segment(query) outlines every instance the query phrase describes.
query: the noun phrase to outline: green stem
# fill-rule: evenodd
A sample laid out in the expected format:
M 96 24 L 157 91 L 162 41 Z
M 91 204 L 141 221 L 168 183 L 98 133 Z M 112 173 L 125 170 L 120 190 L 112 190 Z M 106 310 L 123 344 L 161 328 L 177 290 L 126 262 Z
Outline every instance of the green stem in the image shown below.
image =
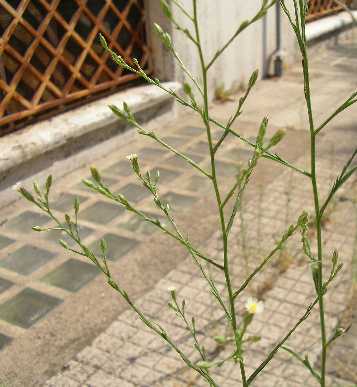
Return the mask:
M 243 360 L 240 360 L 240 367 L 242 379 L 242 383 L 243 387 L 244 387 L 248 386 L 247 381 L 245 369 L 244 362 Z
M 309 66 L 308 57 L 306 49 L 306 45 L 304 45 L 304 49 L 302 50 L 303 60 L 303 68 L 305 91 L 305 96 L 309 120 L 310 137 L 311 179 L 314 201 L 314 206 L 316 221 L 317 243 L 318 261 L 318 265 L 317 269 L 318 273 L 318 282 L 317 293 L 319 306 L 321 341 L 321 387 L 325 387 L 326 361 L 327 354 L 326 347 L 326 330 L 325 323 L 324 300 L 322 260 L 323 255 L 322 232 L 322 228 L 320 212 L 319 194 L 317 182 L 316 161 L 317 156 L 316 151 L 316 141 L 317 135 L 315 131 L 312 107 L 309 72 Z
M 219 189 L 216 172 L 215 155 L 212 139 L 209 115 L 208 88 L 208 75 L 207 77 L 208 70 L 206 66 L 201 44 L 199 27 L 198 23 L 197 6 L 197 0 L 192 0 L 194 13 L 194 25 L 200 62 L 202 74 L 203 86 L 203 96 L 204 102 L 203 107 L 202 116 L 206 129 L 209 148 L 211 167 L 212 171 L 211 173 L 212 179 L 211 179 L 215 193 L 221 228 L 223 244 L 224 258 L 224 274 L 228 293 L 230 313 L 231 319 L 230 319 L 237 350 L 240 350 L 240 344 L 237 337 L 237 323 L 233 291 L 230 275 L 228 253 L 228 235 L 226 231 L 226 226 L 220 191 Z M 242 379 L 245 380 L 244 364 L 241 364 Z M 247 386 L 246 382 L 244 382 L 243 387 Z

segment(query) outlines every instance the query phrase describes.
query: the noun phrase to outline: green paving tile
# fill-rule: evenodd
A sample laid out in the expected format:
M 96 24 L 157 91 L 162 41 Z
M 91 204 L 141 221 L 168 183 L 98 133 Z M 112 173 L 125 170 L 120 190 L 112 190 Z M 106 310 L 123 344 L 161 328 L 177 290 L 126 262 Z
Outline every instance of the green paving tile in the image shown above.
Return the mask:
M 87 198 L 83 196 L 64 193 L 55 200 L 52 205 L 52 208 L 58 211 L 66 212 L 70 212 L 73 211 L 73 204 L 76 197 L 77 197 L 80 203 L 86 202 Z
M 6 247 L 14 242 L 15 241 L 7 237 L 0 235 L 0 249 L 2 249 Z
M 0 277 L 0 293 L 4 292 L 5 291 L 10 288 L 13 284 L 12 282 L 6 279 Z
M 151 176 L 156 177 L 157 175 L 157 171 L 159 171 L 159 183 L 163 183 L 166 184 L 176 179 L 180 176 L 180 173 L 176 171 L 169 170 L 164 168 L 155 168 L 150 171 Z
M 119 205 L 114 204 L 101 201 L 97 201 L 97 202 L 84 210 L 80 214 L 80 218 L 88 221 L 96 223 L 105 224 L 109 222 L 115 218 L 119 216 L 125 211 L 124 208 Z
M 197 200 L 197 198 L 195 197 L 190 196 L 177 193 L 173 192 L 169 192 L 163 196 L 163 200 L 169 203 L 171 207 L 175 210 L 179 208 L 181 209 L 193 205 Z
M 72 292 L 76 292 L 84 286 L 99 274 L 99 269 L 92 264 L 87 263 L 74 259 L 69 259 L 61 265 L 51 272 L 45 276 L 40 280 L 52 286 L 59 287 Z
M 124 237 L 113 234 L 105 234 L 102 239 L 105 239 L 108 245 L 108 259 L 115 261 L 127 253 L 137 245 L 138 241 Z M 98 240 L 90 245 L 90 247 L 96 254 L 101 255 L 101 253 Z
M 4 320 L 9 323 L 25 328 L 29 328 L 54 308 L 62 302 L 62 300 L 40 292 L 31 288 L 27 288 L 12 298 L 0 305 L 0 319 Z
M 30 245 L 26 245 L 10 254 L 4 259 L 0 261 L 0 266 L 9 270 L 11 270 L 23 275 L 27 275 L 30 274 L 54 258 L 55 254 L 43 249 Z
M 205 133 L 205 129 L 197 127 L 192 127 L 188 126 L 180 129 L 177 131 L 177 134 L 179 134 L 191 137 L 193 136 L 197 136 L 202 134 Z
M 49 221 L 49 217 L 46 215 L 31 211 L 26 211 L 11 219 L 10 221 L 6 223 L 5 227 L 18 231 L 27 233 L 31 231 L 32 226 L 42 226 Z
M 185 169 L 186 168 L 192 168 L 189 163 L 182 158 L 178 156 L 175 155 L 173 156 L 167 160 L 165 160 L 165 164 L 166 164 L 172 167 Z M 200 163 L 204 158 L 205 157 L 195 154 L 185 153 L 185 155 L 196 163 Z
M 0 334 L 0 350 L 2 349 L 12 341 L 12 338 L 8 336 L 1 333 Z
M 119 189 L 118 192 L 119 193 L 123 194 L 129 201 L 137 203 L 144 199 L 145 198 L 150 196 L 152 194 L 145 188 L 137 184 L 130 183 L 125 186 L 124 187 Z

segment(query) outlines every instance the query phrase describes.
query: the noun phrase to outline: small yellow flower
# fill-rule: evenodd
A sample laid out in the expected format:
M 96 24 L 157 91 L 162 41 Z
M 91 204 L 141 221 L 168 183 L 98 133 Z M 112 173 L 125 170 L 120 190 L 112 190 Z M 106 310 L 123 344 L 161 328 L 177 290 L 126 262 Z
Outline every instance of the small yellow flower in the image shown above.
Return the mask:
M 172 286 L 170 286 L 169 285 L 168 290 L 170 293 L 175 292 L 176 292 L 176 287 Z
M 264 308 L 264 303 L 261 301 L 256 300 L 258 299 L 253 298 L 249 298 L 246 303 L 245 306 L 248 313 L 253 314 L 259 314 L 263 312 Z
M 137 154 L 131 154 L 125 157 L 130 161 L 134 161 L 133 160 L 138 158 Z

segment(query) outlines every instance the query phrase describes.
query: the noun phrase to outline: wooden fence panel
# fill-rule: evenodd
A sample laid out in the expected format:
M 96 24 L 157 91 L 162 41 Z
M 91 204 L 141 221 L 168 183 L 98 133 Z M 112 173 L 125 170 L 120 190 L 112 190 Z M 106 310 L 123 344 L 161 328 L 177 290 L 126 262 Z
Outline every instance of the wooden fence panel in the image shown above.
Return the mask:
M 143 68 L 150 71 L 150 53 L 147 44 L 144 5 L 142 0 L 0 0 L 0 136 L 18 128 L 29 120 L 45 112 L 56 112 L 63 109 L 85 97 L 90 97 L 104 91 L 108 92 L 118 86 L 136 79 L 135 75 L 127 73 L 118 68 L 101 46 L 98 39 L 99 32 L 104 35 L 112 48 L 129 62 L 131 58 L 137 58 Z
M 327 16 L 343 10 L 344 7 L 338 2 L 334 0 L 309 0 L 309 11 L 307 19 L 309 21 L 311 21 Z M 349 0 L 340 0 L 342 1 L 347 5 L 348 5 L 352 2 Z

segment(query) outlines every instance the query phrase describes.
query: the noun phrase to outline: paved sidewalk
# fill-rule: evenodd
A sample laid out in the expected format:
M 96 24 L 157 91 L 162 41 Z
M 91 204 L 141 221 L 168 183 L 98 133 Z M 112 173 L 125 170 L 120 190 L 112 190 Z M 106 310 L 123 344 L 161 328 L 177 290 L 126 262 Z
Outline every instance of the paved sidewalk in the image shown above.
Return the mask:
M 116 321 L 89 346 L 80 352 L 63 370 L 60 374 L 50 380 L 45 386 L 132 386 L 204 386 L 193 372 L 187 371 L 176 354 L 158 338 L 147 330 L 131 310 L 119 315 Z M 308 265 L 300 247 L 300 238 L 296 235 L 287 247 L 257 279 L 238 301 L 239 310 L 243 309 L 248 295 L 257 295 L 265 300 L 265 309 L 263 314 L 256 317 L 249 329 L 250 335 L 260 335 L 262 339 L 258 344 L 250 347 L 247 353 L 247 373 L 251 374 L 275 344 L 295 323 L 304 313 L 307 306 L 315 297 Z M 218 346 L 211 337 L 224 334 L 225 328 L 224 319 L 197 268 L 189 257 L 181 265 L 158 283 L 153 290 L 139 300 L 137 304 L 147 315 L 162 325 L 190 358 L 198 361 L 199 357 L 194 349 L 192 341 L 183 324 L 166 306 L 170 298 L 168 288 L 172 286 L 176 287 L 179 301 L 185 298 L 189 314 L 196 317 L 200 343 L 204 345 L 212 361 L 223 359 L 232 352 L 232 348 Z M 265 188 L 263 195 L 258 195 L 246 205 L 244 218 L 246 222 L 247 244 L 244 251 L 238 237 L 241 227 L 237 225 L 233 235 L 237 235 L 237 243 L 233 246 L 232 261 L 235 285 L 242 283 L 246 268 L 250 272 L 272 248 L 275 240 L 290 223 L 294 221 L 310 201 L 303 177 L 289 182 L 289 171 L 278 178 L 270 185 Z M 342 200 L 338 202 L 325 227 L 326 250 L 330 254 L 335 247 L 339 250 L 345 266 L 340 278 L 330 290 L 327 300 L 327 328 L 330 333 L 337 327 L 339 318 L 345 308 L 351 294 L 351 248 L 355 239 L 356 219 L 350 219 L 346 225 L 346 216 L 351 210 L 351 202 Z M 316 385 L 305 369 L 280 352 L 254 384 L 256 386 L 312 386 Z M 311 362 L 317 361 L 319 350 L 319 319 L 318 312 L 315 308 L 313 313 L 289 340 L 287 345 L 304 354 L 308 351 Z M 228 363 L 213 373 L 218 384 L 224 386 L 236 386 L 240 379 L 239 367 Z M 222 252 L 219 248 L 219 234 L 215 233 L 206 247 L 210 256 L 222 257 Z M 331 173 L 336 173 L 338 169 L 323 168 L 330 160 L 322 160 L 320 167 L 324 181 L 329 182 Z M 347 373 L 344 380 L 329 378 L 329 386 L 354 386 Z M 220 285 L 224 295 L 222 274 L 214 271 L 213 275 Z M 299 199 L 290 200 L 287 193 L 292 191 Z M 270 225 L 264 230 L 258 235 L 259 225 Z M 258 205 L 263 213 L 257 217 Z M 243 265 L 247 258 L 248 266 Z M 326 193 L 329 184 L 325 184 Z M 280 204 L 286 202 L 282 209 Z
M 0 211 L 0 318 L 0 373 L 11 386 L 41 385 L 71 359 L 61 372 L 46 384 L 57 386 L 173 386 L 200 385 L 169 350 L 139 324 L 123 302 L 106 286 L 93 265 L 78 257 L 70 256 L 55 242 L 60 236 L 52 234 L 41 235 L 30 232 L 31 225 L 49 225 L 47 219 L 21 200 Z M 157 233 L 154 229 L 82 187 L 79 180 L 88 177 L 88 164 L 57 180 L 54 189 L 57 195 L 55 210 L 59 216 L 70 210 L 74 195 L 82 201 L 80 215 L 83 240 L 91 246 L 103 237 L 109 242 L 112 270 L 137 301 L 152 317 L 160 319 L 187 351 L 191 351 L 187 334 L 166 307 L 168 299 L 167 286 L 177 285 L 179 297 L 185 297 L 189 308 L 203 317 L 198 323 L 213 335 L 222 331 L 221 317 L 212 301 L 203 296 L 205 287 L 181 248 Z M 150 198 L 132 177 L 129 164 L 125 157 L 128 153 L 137 152 L 145 168 L 155 171 L 160 165 L 161 195 L 173 204 L 180 225 L 191 233 L 195 245 L 203 245 L 211 255 L 219 257 L 218 236 L 213 232 L 217 220 L 214 214 L 214 204 L 209 198 L 210 188 L 194 170 L 185 168 L 181 160 L 133 133 L 122 136 L 122 145 L 99 159 L 91 154 L 90 163 L 96 165 L 115 192 L 124 193 L 150 214 L 154 211 Z M 240 228 L 236 229 L 235 259 L 240 262 L 247 260 L 250 268 L 269 251 L 275 239 L 309 202 L 310 188 L 293 174 L 282 175 L 282 169 L 275 164 L 262 162 L 251 185 L 259 188 L 248 191 L 245 207 L 246 239 L 243 251 Z M 268 335 L 249 352 L 249 372 L 293 321 L 289 318 L 302 314 L 305 305 L 312 297 L 311 280 L 296 239 L 272 267 L 259 277 L 259 282 L 249 291 L 266 298 L 266 312 L 251 326 L 255 334 L 269 323 Z M 272 125 L 269 136 L 277 127 L 287 129 L 287 139 L 277 148 L 280 154 L 302 167 L 308 162 L 304 150 L 308 140 L 301 82 L 294 67 L 283 80 L 261 81 L 253 99 L 249 101 L 239 129 L 247 137 L 254 136 L 260 118 L 270 110 Z M 318 119 L 322 119 L 357 86 L 354 74 L 357 58 L 348 54 L 357 48 L 348 41 L 335 50 L 326 52 L 313 61 L 313 86 Z M 350 268 L 356 225 L 352 213 L 349 189 L 342 192 L 326 224 L 327 249 L 339 248 L 345 264 L 344 276 L 329 303 L 329 328 L 333 329 L 349 300 Z M 356 115 L 349 112 L 340 117 L 322 137 L 320 171 L 325 177 L 322 189 L 326 190 L 355 145 Z M 152 122 L 151 126 L 171 144 L 178 147 L 202 166 L 207 166 L 205 134 L 196 118 L 187 113 L 178 121 Z M 284 356 L 280 356 L 267 371 L 265 386 L 310 385 L 306 373 Z M 224 185 L 228 187 L 241 165 L 249 159 L 249 149 L 228 137 L 225 148 L 218 155 Z M 306 340 L 302 331 L 293 341 L 302 349 L 317 341 L 317 315 L 313 314 L 308 323 L 309 336 Z M 222 368 L 217 381 L 225 386 L 237 385 L 238 372 Z M 228 103 L 212 107 L 214 116 L 224 121 L 235 105 Z M 223 355 L 229 348 L 218 349 L 207 337 L 202 336 L 209 353 Z M 244 273 L 237 264 L 236 282 L 240 282 Z M 346 387 L 351 378 L 340 383 Z M 317 348 L 311 348 L 317 359 Z

